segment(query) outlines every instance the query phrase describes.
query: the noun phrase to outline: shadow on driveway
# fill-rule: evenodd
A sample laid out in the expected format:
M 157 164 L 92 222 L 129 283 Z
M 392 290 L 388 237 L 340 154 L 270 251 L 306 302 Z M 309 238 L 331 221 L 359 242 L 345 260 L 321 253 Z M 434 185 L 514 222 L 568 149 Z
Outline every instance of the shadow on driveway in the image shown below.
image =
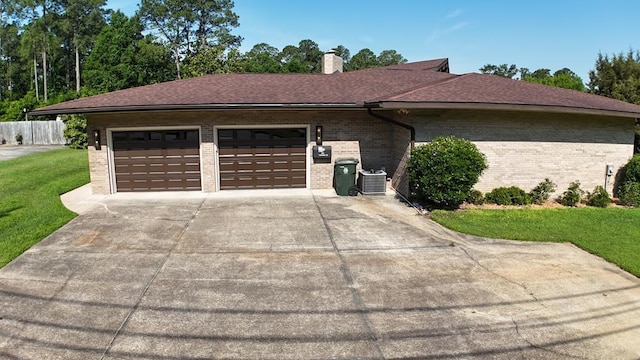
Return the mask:
M 235 197 L 221 194 L 168 198 L 110 196 L 0 270 L 0 358 L 126 359 L 199 359 L 222 358 L 318 359 L 333 358 L 391 359 L 395 358 L 446 359 L 470 358 L 489 359 L 535 358 L 637 359 L 640 355 L 640 280 L 569 244 L 549 244 L 512 242 L 470 237 L 448 231 L 417 214 L 392 196 L 342 197 L 304 191 L 292 196 L 276 196 L 261 192 Z

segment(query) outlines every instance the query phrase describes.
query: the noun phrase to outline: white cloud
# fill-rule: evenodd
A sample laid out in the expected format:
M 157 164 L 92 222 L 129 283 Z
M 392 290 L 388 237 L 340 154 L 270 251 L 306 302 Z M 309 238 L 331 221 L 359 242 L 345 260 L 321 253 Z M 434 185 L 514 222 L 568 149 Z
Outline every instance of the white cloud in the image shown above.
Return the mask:
M 455 32 L 464 28 L 468 26 L 470 22 L 463 21 L 455 24 L 446 28 L 438 29 L 435 30 L 431 32 L 429 36 L 426 39 L 426 43 L 430 43 L 448 34 Z
M 446 15 L 444 19 L 447 19 L 445 20 L 456 18 L 460 16 L 463 12 L 461 9 L 458 9 Z

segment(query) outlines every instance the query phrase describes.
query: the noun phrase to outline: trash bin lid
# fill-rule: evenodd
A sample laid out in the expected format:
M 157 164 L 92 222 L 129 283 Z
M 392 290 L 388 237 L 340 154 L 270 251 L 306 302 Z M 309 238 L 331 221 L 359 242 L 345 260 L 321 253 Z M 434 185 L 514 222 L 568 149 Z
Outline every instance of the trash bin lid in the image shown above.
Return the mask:
M 355 158 L 338 158 L 335 162 L 336 165 L 357 165 L 359 162 L 359 160 Z

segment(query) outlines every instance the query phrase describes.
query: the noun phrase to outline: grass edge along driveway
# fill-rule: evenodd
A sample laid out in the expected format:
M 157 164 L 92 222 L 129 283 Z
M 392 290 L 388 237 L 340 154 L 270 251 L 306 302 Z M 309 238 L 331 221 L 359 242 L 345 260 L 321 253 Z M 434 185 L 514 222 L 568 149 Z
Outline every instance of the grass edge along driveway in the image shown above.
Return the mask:
M 569 242 L 618 266 L 636 276 L 640 277 L 640 222 L 640 209 L 610 208 L 605 209 L 595 208 L 533 209 L 480 210 L 474 209 L 451 211 L 437 210 L 431 213 L 431 219 L 446 227 L 456 231 L 472 235 L 491 238 L 543 242 Z
M 0 269 L 35 244 L 74 218 L 78 215 L 65 208 L 60 199 L 60 195 L 85 184 L 89 182 L 88 154 L 86 150 L 75 150 L 67 148 L 35 154 L 0 162 Z

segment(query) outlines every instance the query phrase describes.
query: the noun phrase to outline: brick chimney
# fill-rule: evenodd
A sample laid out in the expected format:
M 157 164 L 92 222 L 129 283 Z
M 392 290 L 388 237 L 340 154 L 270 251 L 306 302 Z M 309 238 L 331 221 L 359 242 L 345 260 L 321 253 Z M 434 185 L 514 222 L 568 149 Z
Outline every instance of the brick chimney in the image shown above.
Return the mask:
M 339 56 L 336 55 L 335 50 L 331 50 L 326 52 L 323 56 L 322 63 L 322 74 L 333 74 L 337 72 L 342 73 L 343 71 L 343 59 Z

